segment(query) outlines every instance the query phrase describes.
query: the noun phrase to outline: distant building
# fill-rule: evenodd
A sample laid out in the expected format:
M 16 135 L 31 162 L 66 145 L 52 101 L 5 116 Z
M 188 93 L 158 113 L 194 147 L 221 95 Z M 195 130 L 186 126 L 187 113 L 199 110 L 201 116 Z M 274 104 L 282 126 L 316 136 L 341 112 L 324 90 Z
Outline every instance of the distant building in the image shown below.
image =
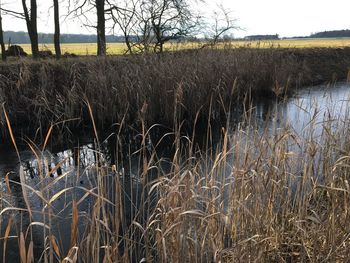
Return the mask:
M 279 35 L 277 34 L 273 35 L 253 35 L 247 36 L 243 39 L 248 40 L 277 40 L 279 39 Z

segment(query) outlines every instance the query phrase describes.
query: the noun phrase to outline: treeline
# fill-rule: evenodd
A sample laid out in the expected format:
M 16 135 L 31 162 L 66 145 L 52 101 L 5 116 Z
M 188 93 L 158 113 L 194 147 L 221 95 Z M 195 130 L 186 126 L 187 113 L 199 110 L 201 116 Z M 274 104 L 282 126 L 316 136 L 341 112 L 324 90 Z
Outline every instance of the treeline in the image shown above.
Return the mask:
M 72 34 L 61 34 L 61 43 L 96 43 L 97 39 L 97 35 Z M 18 32 L 12 31 L 4 31 L 4 40 L 11 44 L 31 44 L 30 39 L 28 33 L 22 31 Z M 54 34 L 50 33 L 38 33 L 39 43 L 48 44 L 54 42 Z M 106 42 L 124 42 L 124 37 L 120 36 L 108 35 L 106 37 Z
M 310 38 L 333 38 L 346 37 L 350 37 L 350 30 L 348 29 L 344 30 L 340 30 L 326 31 L 315 33 L 310 35 Z
M 277 40 L 279 39 L 279 35 L 277 34 L 273 35 L 250 35 L 245 37 L 244 39 L 247 40 Z
M 117 0 L 113 1 L 101 0 L 77 0 L 70 2 L 67 13 L 60 16 L 60 6 L 64 1 L 53 0 L 53 8 L 54 14 L 52 23 L 54 24 L 54 34 L 39 34 L 38 29 L 38 18 L 37 0 L 25 1 L 15 0 L 22 5 L 22 10 L 9 10 L 0 5 L 0 42 L 2 53 L 2 59 L 6 61 L 5 42 L 11 39 L 11 43 L 30 43 L 33 58 L 39 58 L 39 43 L 54 43 L 55 55 L 58 60 L 61 56 L 61 43 L 97 42 L 97 56 L 105 56 L 107 52 L 106 43 L 120 41 L 124 42 L 128 53 L 161 53 L 164 49 L 164 45 L 168 42 L 200 36 L 204 36 L 208 40 L 205 45 L 214 45 L 232 30 L 237 28 L 235 24 L 236 20 L 231 18 L 229 10 L 222 5 L 213 10 L 214 21 L 204 15 L 202 9 L 194 9 L 195 1 L 191 0 L 145 0 L 139 1 Z M 65 35 L 60 33 L 60 24 L 63 17 L 81 18 L 85 20 L 89 17 L 95 17 L 97 21 L 88 21 L 83 25 L 96 29 L 96 35 Z M 2 22 L 2 15 L 10 15 L 26 21 L 27 33 L 22 32 L 11 37 L 3 34 Z M 110 36 L 106 35 L 106 29 L 119 33 L 123 37 Z

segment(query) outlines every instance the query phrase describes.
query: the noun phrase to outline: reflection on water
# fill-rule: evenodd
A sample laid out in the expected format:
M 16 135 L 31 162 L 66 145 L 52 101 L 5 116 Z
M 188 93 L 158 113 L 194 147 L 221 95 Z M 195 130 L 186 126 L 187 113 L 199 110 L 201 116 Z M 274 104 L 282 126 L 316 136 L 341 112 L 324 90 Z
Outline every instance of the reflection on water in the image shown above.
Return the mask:
M 67 254 L 70 247 L 72 214 L 72 199 L 77 201 L 79 213 L 79 233 L 84 234 L 88 217 L 98 194 L 98 180 L 103 177 L 103 183 L 112 187 L 107 194 L 112 196 L 106 196 L 110 201 L 115 199 L 113 186 L 116 176 L 120 177 L 123 186 L 122 201 L 132 197 L 133 203 L 127 203 L 123 205 L 126 220 L 130 220 L 128 215 L 135 214 L 135 205 L 139 202 L 138 189 L 139 178 L 136 176 L 139 170 L 139 154 L 129 158 L 129 162 L 124 167 L 121 162 L 119 166 L 110 161 L 114 155 L 109 143 L 105 142 L 100 145 L 98 150 L 93 143 L 58 152 L 51 152 L 46 150 L 42 152 L 38 150 L 34 152 L 25 150 L 20 151 L 21 163 L 12 148 L 6 148 L 10 153 L 6 158 L 0 160 L 0 168 L 1 178 L 0 211 L 7 207 L 9 211 L 1 215 L 0 236 L 4 236 L 11 213 L 15 223 L 11 229 L 11 236 L 18 237 L 20 232 L 25 232 L 30 228 L 30 234 L 34 242 L 34 246 L 37 253 L 35 257 L 38 262 L 43 257 L 42 252 L 47 245 L 44 237 L 49 233 L 55 237 L 63 254 Z M 17 238 L 8 239 L 7 247 L 11 247 L 6 253 L 6 257 L 9 262 L 19 262 Z M 19 183 L 19 170 L 23 168 L 24 182 L 28 198 L 27 202 L 23 199 L 22 189 Z M 10 207 L 26 208 L 28 203 L 32 216 L 30 221 L 27 213 L 18 212 Z M 3 240 L 0 239 L 0 258 L 2 258 Z
M 312 127 L 312 129 L 316 136 L 318 135 L 324 122 L 333 122 L 333 125 L 336 125 L 338 120 L 343 120 L 347 114 L 349 109 L 350 87 L 347 83 L 341 83 L 336 86 L 325 86 L 313 87 L 309 89 L 304 89 L 298 93 L 295 97 L 291 98 L 284 102 L 268 101 L 259 101 L 255 106 L 254 117 L 258 124 L 259 129 L 267 127 L 271 129 L 277 128 L 290 127 L 297 135 L 305 137 Z
M 100 171 L 98 167 L 105 164 L 108 168 L 104 173 L 111 180 L 119 175 L 123 180 L 123 184 L 128 184 L 132 188 L 134 184 L 137 185 L 142 164 L 138 155 L 129 154 L 129 162 L 117 164 L 115 172 L 111 169 L 115 159 L 114 149 L 109 142 L 104 142 L 98 151 L 92 143 L 58 152 L 53 151 L 35 152 L 24 150 L 20 152 L 22 162 L 20 163 L 14 150 L 9 146 L 0 147 L 0 186 L 1 190 L 0 199 L 0 211 L 7 207 L 14 207 L 25 208 L 21 187 L 15 182 L 20 180 L 18 172 L 22 165 L 26 182 L 30 188 L 28 192 L 29 202 L 33 215 L 32 222 L 47 222 L 47 216 L 46 212 L 50 209 L 55 216 L 50 219 L 51 231 L 61 245 L 66 254 L 70 241 L 70 227 L 72 215 L 72 200 L 79 200 L 79 207 L 80 233 L 84 232 L 84 223 L 93 203 L 93 197 L 86 194 L 90 191 L 94 191 Z M 333 87 L 317 87 L 302 90 L 294 97 L 282 102 L 278 102 L 274 100 L 262 101 L 255 104 L 252 113 L 252 122 L 245 129 L 254 129 L 261 133 L 275 134 L 276 130 L 288 128 L 300 138 L 308 138 L 312 133 L 314 138 L 321 138 L 322 127 L 327 122 L 332 129 L 336 128 L 347 115 L 350 90 L 349 85 L 343 83 Z M 36 247 L 45 248 L 43 239 L 45 227 L 37 225 L 32 227 L 32 235 Z M 14 219 L 18 226 L 12 228 L 11 235 L 16 236 L 29 226 L 30 222 L 25 220 L 19 213 L 15 213 Z M 19 262 L 17 243 L 17 239 L 8 239 L 12 247 L 7 253 L 7 258 L 13 262 Z M 1 215 L 0 232 L 3 237 L 9 218 L 8 212 Z M 292 141 L 289 147 L 295 151 L 302 148 L 298 143 Z M 41 199 L 51 200 L 49 208 Z M 0 257 L 2 257 L 3 241 L 0 241 Z M 61 192 L 65 189 L 71 189 L 61 194 L 56 198 L 56 194 Z M 151 141 L 146 147 L 152 148 Z M 10 179 L 10 183 L 5 180 L 6 176 Z M 38 196 L 39 191 L 44 196 Z M 35 256 L 39 260 L 40 254 Z M 22 224 L 22 230 L 18 227 Z M 132 208 L 127 208 L 132 212 Z
M 1 176 L 2 180 L 0 184 L 2 189 L 1 198 L 2 202 L 0 210 L 6 207 L 13 207 L 26 208 L 25 201 L 23 198 L 21 186 L 15 183 L 19 181 L 18 174 L 10 171 L 19 171 L 21 165 L 24 172 L 25 183 L 30 187 L 27 191 L 29 205 L 32 213 L 32 218 L 30 222 L 26 212 L 22 217 L 22 214 L 13 210 L 13 225 L 11 231 L 11 236 L 18 236 L 20 232 L 25 232 L 29 225 L 35 222 L 48 223 L 48 214 L 47 201 L 52 200 L 50 207 L 50 213 L 54 215 L 50 219 L 50 228 L 36 223 L 31 228 L 31 235 L 34 241 L 35 251 L 42 251 L 45 246 L 44 239 L 44 232 L 50 230 L 52 234 L 56 237 L 61 247 L 66 253 L 70 240 L 70 234 L 71 214 L 72 208 L 71 204 L 72 200 L 79 200 L 83 198 L 87 191 L 91 189 L 95 183 L 95 174 L 96 156 L 92 144 L 87 144 L 82 147 L 74 149 L 70 149 L 56 153 L 51 153 L 48 151 L 41 152 L 21 151 L 20 154 L 22 163 L 20 164 L 16 155 L 13 150 L 8 149 L 10 154 L 5 159 L 1 158 Z M 17 241 L 15 238 L 8 241 L 8 249 L 6 257 L 9 262 L 19 262 Z M 89 211 L 92 201 L 90 196 L 87 196 L 79 206 L 80 229 L 83 227 L 84 215 Z M 9 220 L 6 216 L 11 213 L 6 213 L 2 215 L 1 234 L 3 236 Z M 53 199 L 56 194 L 64 189 L 71 189 L 57 198 Z M 35 255 L 37 261 L 42 256 L 40 252 Z M 4 179 L 6 174 L 8 174 L 9 184 Z M 4 252 L 0 249 L 0 256 Z M 48 200 L 43 203 L 43 199 Z

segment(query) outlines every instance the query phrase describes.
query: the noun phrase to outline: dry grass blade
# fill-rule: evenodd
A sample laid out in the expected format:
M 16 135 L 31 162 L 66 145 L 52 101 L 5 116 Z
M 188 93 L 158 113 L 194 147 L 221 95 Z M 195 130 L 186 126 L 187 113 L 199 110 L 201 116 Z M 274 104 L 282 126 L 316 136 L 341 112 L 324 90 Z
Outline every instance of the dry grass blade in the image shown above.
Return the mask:
M 51 197 L 47 203 L 47 205 L 50 205 L 58 198 L 64 193 L 73 189 L 75 188 L 72 187 L 67 188 L 63 189 Z
M 143 234 L 145 231 L 145 230 L 140 223 L 139 223 L 135 221 L 133 221 L 132 224 L 139 228 Z
M 51 235 L 51 244 L 57 256 L 60 257 L 60 252 L 58 244 L 57 244 L 55 236 Z
M 29 244 L 27 255 L 27 258 L 26 262 L 29 263 L 34 262 L 34 253 L 33 242 L 32 240 Z
M 7 189 L 10 195 L 12 193 L 9 181 L 9 173 L 7 173 L 5 177 L 5 181 L 6 183 Z
M 28 227 L 35 226 L 40 226 L 49 230 L 52 228 L 48 225 L 42 222 L 33 222 L 31 223 L 30 223 Z
M 53 169 L 50 170 L 52 171 L 49 171 L 48 176 L 50 176 L 58 170 L 62 165 L 63 164 L 67 161 L 68 157 L 65 158 L 58 163 Z
M 203 217 L 204 215 L 203 211 L 197 210 L 188 210 L 190 211 L 186 211 L 179 214 L 182 215 L 189 215 Z
M 28 194 L 26 184 L 26 180 L 23 166 L 21 164 L 20 167 L 20 171 L 19 169 L 21 185 L 23 198 L 24 200 L 29 213 L 30 217 L 32 217 L 32 215 L 30 203 L 28 198 Z
M 3 209 L 0 211 L 0 216 L 4 214 L 4 213 L 8 211 L 13 211 L 11 210 L 16 211 L 21 211 L 25 212 L 29 210 L 27 209 L 15 207 L 7 207 Z
M 79 187 L 81 186 L 75 188 L 80 189 L 88 193 L 93 196 L 95 196 L 95 197 L 100 199 L 101 200 L 102 200 L 107 203 L 113 206 L 115 206 L 115 204 L 106 198 L 101 196 L 93 191 L 97 188 L 90 189 L 84 188 L 86 187 Z
M 62 261 L 61 263 L 75 263 L 77 262 L 78 254 L 78 247 L 72 247 L 69 251 L 67 255 Z
M 38 173 L 41 179 L 43 179 L 43 174 L 42 161 L 37 152 L 34 148 L 34 144 L 31 140 L 30 142 L 27 142 L 27 144 L 33 153 L 35 157 L 38 162 L 39 171 Z
M 150 189 L 148 195 L 151 195 L 153 191 L 155 191 L 157 188 L 158 187 L 163 183 L 163 181 L 159 181 L 159 182 L 153 184 Z
M 43 188 L 42 190 L 46 190 L 53 186 L 57 183 L 63 179 L 64 179 L 71 174 L 71 171 L 68 171 L 66 172 L 61 175 L 57 177 Z
M 12 130 L 11 124 L 7 113 L 5 107 L 3 103 L 3 110 L 5 117 L 7 125 L 10 135 L 11 139 L 16 151 L 19 161 L 21 161 L 19 153 L 17 146 Z
M 28 185 L 23 183 L 24 184 L 11 180 L 10 181 L 11 183 L 21 185 L 23 189 L 24 188 L 28 189 L 38 197 L 46 204 L 49 202 L 44 198 L 44 197 L 42 193 L 40 191 L 36 190 L 32 187 Z M 22 173 L 24 177 L 24 172 L 23 170 L 22 172 Z M 26 211 L 29 209 L 21 209 Z M 23 168 L 22 166 L 22 171 L 23 169 Z
M 72 215 L 71 232 L 71 247 L 73 247 L 75 246 L 77 242 L 78 218 L 78 206 L 76 200 L 73 200 L 72 205 Z
M 28 225 L 27 230 L 25 236 L 25 238 L 27 238 L 32 226 L 40 226 L 46 229 L 50 230 L 52 228 L 46 224 L 42 222 L 32 222 Z
M 13 218 L 11 217 L 8 222 L 5 232 L 3 244 L 3 262 L 6 262 L 6 250 L 7 242 L 10 232 L 13 221 Z
M 88 192 L 86 193 L 81 197 L 77 203 L 78 206 L 87 198 L 90 196 L 90 193 Z
M 51 125 L 46 135 L 44 143 L 42 149 L 42 151 L 44 151 L 48 141 L 53 129 L 53 125 Z
M 85 101 L 85 102 L 88 108 L 90 116 L 93 126 L 95 137 L 97 141 L 98 143 L 99 141 L 99 140 L 96 126 L 94 118 L 92 109 L 90 104 L 88 100 Z
M 22 231 L 20 234 L 19 246 L 20 254 L 21 263 L 26 263 L 27 257 L 25 241 L 24 236 Z

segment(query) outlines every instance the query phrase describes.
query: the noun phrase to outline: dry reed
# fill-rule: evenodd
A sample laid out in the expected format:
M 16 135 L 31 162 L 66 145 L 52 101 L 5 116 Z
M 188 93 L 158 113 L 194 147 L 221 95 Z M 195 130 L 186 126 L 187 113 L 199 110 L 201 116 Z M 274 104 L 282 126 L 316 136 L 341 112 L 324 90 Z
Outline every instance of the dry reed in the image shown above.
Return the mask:
M 43 158 L 45 149 L 53 133 L 51 121 L 41 148 L 29 143 L 41 169 L 38 183 L 33 186 L 27 181 L 21 164 L 21 183 L 8 179 L 9 184 L 22 185 L 25 208 L 9 206 L 4 192 L 0 194 L 1 205 L 0 218 L 14 210 L 22 218 L 30 210 L 30 220 L 19 224 L 19 230 L 10 219 L 5 227 L 3 247 L 8 250 L 7 241 L 11 235 L 18 240 L 18 254 L 23 262 L 41 261 L 46 262 L 306 262 L 345 262 L 349 260 L 349 199 L 350 149 L 347 142 L 350 138 L 348 114 L 334 125 L 331 117 L 323 120 L 318 136 L 313 131 L 318 124 L 316 118 L 311 119 L 306 137 L 300 136 L 290 127 L 267 129 L 257 129 L 251 117 L 252 109 L 246 108 L 243 122 L 233 129 L 228 122 L 222 128 L 219 143 L 214 138 L 214 126 L 210 120 L 221 111 L 228 115 L 237 104 L 230 97 L 232 92 L 243 92 L 241 85 L 250 83 L 251 95 L 261 83 L 271 84 L 277 94 L 288 83 L 296 82 L 292 72 L 299 76 L 295 65 L 300 65 L 294 54 L 286 61 L 278 50 L 261 51 L 243 50 L 195 54 L 187 53 L 185 63 L 181 54 L 168 54 L 164 57 L 108 58 L 96 61 L 61 62 L 69 68 L 71 85 L 61 85 L 52 90 L 43 88 L 41 81 L 30 91 L 28 84 L 19 83 L 16 91 L 1 90 L 14 102 L 13 92 L 22 96 L 16 100 L 29 100 L 31 94 L 35 103 L 24 107 L 34 107 L 38 113 L 33 123 L 45 118 L 59 120 L 83 115 L 92 123 L 95 136 L 95 163 L 78 175 L 89 183 L 81 185 L 74 171 L 67 171 L 55 178 L 49 176 L 64 166 L 65 160 L 61 160 L 54 168 L 48 169 Z M 117 156 L 108 164 L 102 152 L 103 144 L 98 140 L 97 125 L 105 122 L 118 122 L 113 135 L 116 139 Z M 125 155 L 125 146 L 121 134 L 132 119 L 141 128 L 139 148 Z M 174 130 L 149 144 L 154 124 L 158 117 L 161 123 L 173 123 Z M 196 143 L 200 135 L 195 124 L 203 116 L 207 116 L 204 149 Z M 42 246 L 40 252 L 34 249 L 34 226 L 42 229 Z M 165 142 L 174 151 L 170 157 L 159 155 L 158 146 Z M 35 63 L 29 66 L 52 73 L 52 65 Z M 194 125 L 191 135 L 183 134 L 184 119 Z M 70 233 L 66 235 L 61 234 L 56 222 L 64 222 Z M 135 156 L 138 164 L 134 175 L 130 163 Z M 15 141 L 7 114 L 6 119 L 14 145 Z M 271 77 L 266 64 L 277 69 Z M 74 103 L 82 103 L 86 107 L 78 109 Z M 170 64 L 178 59 L 184 64 Z M 87 96 L 79 102 L 78 94 Z M 278 73 L 275 56 L 279 57 Z M 238 76 L 229 74 L 241 70 Z

